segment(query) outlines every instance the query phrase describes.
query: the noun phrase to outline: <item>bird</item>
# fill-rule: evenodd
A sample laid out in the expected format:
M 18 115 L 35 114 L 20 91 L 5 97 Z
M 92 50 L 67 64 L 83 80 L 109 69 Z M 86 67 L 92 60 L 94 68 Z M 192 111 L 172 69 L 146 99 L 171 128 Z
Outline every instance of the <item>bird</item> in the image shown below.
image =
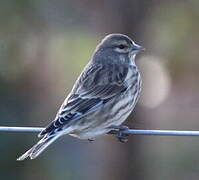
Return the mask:
M 60 137 L 64 135 L 70 135 L 80 139 L 94 140 L 96 136 L 104 135 L 113 131 L 118 131 L 118 139 L 122 142 L 127 138 L 123 136 L 121 131 L 129 127 L 121 125 L 127 118 L 133 110 L 140 96 L 142 81 L 140 72 L 136 64 L 135 58 L 138 53 L 144 49 L 143 47 L 135 43 L 131 38 L 126 35 L 118 33 L 106 35 L 97 46 L 90 60 L 81 73 L 75 83 L 72 89 L 58 111 L 55 118 L 38 136 L 42 139 L 38 140 L 40 141 L 16 160 L 21 161 L 27 158 L 34 159 L 39 155 L 52 143 Z

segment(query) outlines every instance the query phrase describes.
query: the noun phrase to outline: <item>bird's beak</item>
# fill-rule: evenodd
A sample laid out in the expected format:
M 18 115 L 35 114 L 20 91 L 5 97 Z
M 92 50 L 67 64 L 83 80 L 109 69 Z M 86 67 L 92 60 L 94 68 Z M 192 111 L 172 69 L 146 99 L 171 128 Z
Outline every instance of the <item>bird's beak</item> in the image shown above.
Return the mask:
M 131 53 L 134 54 L 136 54 L 140 52 L 140 51 L 144 51 L 145 49 L 145 48 L 141 46 L 134 43 L 131 49 Z

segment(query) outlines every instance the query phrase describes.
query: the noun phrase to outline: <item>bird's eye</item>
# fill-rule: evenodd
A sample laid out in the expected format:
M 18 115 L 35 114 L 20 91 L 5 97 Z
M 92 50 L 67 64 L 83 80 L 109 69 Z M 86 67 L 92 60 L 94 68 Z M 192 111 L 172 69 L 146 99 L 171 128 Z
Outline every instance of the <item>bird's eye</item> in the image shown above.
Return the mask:
M 115 51 L 121 53 L 128 53 L 129 46 L 127 44 L 119 43 L 121 44 L 116 44 L 114 48 Z
M 121 49 L 125 49 L 126 47 L 126 46 L 121 44 L 121 45 L 118 46 L 120 50 Z

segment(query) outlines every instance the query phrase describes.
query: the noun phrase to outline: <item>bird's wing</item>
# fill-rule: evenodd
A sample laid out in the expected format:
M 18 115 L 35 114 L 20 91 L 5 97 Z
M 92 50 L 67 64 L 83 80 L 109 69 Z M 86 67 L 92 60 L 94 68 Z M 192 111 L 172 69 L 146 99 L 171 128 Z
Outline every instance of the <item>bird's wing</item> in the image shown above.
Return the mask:
M 128 66 L 108 65 L 104 66 L 97 64 L 93 65 L 89 65 L 83 72 L 78 79 L 74 86 L 72 91 L 61 107 L 54 121 L 44 130 L 40 133 L 40 137 L 46 134 L 52 134 L 58 131 L 62 130 L 62 128 L 70 124 L 73 120 L 81 118 L 91 112 L 96 110 L 106 103 L 114 97 L 121 93 L 126 91 L 127 87 L 125 83 L 125 79 L 128 73 Z

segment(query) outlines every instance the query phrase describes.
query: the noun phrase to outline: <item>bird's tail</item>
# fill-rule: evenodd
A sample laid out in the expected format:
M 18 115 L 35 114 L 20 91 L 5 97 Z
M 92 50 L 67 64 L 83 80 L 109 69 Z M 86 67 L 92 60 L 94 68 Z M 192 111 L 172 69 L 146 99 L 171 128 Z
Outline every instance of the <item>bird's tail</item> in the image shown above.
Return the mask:
M 34 159 L 35 158 L 39 155 L 53 142 L 62 135 L 58 134 L 55 134 L 55 135 L 48 136 L 48 135 L 43 137 L 41 140 L 30 149 L 21 156 L 18 159 L 17 157 L 17 161 L 22 161 L 27 158 L 30 157 L 30 159 Z

